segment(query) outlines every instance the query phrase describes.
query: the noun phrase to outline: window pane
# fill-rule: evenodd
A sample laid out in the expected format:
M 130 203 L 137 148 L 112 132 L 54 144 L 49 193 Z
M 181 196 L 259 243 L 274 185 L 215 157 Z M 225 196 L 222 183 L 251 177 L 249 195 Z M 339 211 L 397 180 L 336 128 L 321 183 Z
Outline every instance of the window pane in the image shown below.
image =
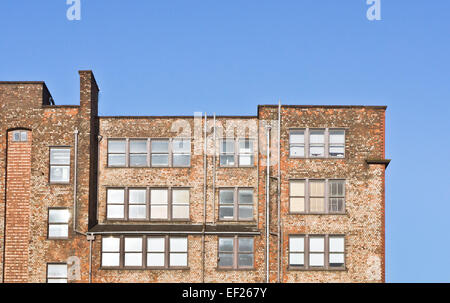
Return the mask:
M 305 182 L 303 181 L 291 181 L 290 184 L 290 196 L 305 196 Z
M 310 252 L 324 252 L 324 237 L 311 237 L 309 242 L 310 246 L 309 248 Z
M 223 189 L 225 190 L 220 190 L 219 195 L 219 200 L 221 204 L 233 204 L 234 202 L 234 190 L 227 190 Z
M 238 267 L 253 267 L 254 263 L 253 258 L 253 253 L 245 254 L 240 253 L 238 256 Z
M 167 219 L 168 217 L 168 207 L 166 206 L 153 206 L 152 204 L 151 209 L 151 219 Z
M 304 237 L 290 237 L 289 240 L 289 251 L 294 252 L 304 252 Z
M 172 144 L 173 146 L 173 152 L 176 153 L 190 153 L 191 151 L 191 147 L 190 140 L 188 139 L 174 139 Z
M 154 152 L 161 153 L 168 153 L 169 141 L 167 140 L 152 140 L 151 143 L 152 153 L 156 153 Z
M 173 219 L 189 219 L 189 208 L 188 204 L 187 206 L 174 205 L 172 215 Z
M 241 252 L 253 252 L 253 239 L 251 238 L 238 238 L 238 251 Z
M 234 240 L 233 238 L 219 238 L 219 251 L 222 252 L 233 252 Z
M 161 267 L 165 266 L 165 254 L 163 253 L 148 253 L 147 256 L 147 266 L 157 267 Z
M 107 237 L 103 237 L 105 238 L 102 238 L 102 251 L 115 252 L 119 252 L 120 248 L 120 238 Z
M 173 189 L 172 192 L 173 204 L 189 204 L 189 190 L 185 189 Z
M 344 266 L 344 254 L 342 253 L 330 253 L 329 258 L 329 265 L 332 267 L 339 267 Z
M 130 166 L 146 166 L 147 164 L 147 155 L 143 154 L 131 154 L 130 157 Z
M 315 196 L 315 197 L 319 196 L 320 197 L 325 195 L 325 182 L 323 181 L 311 181 L 310 184 L 310 196 Z
M 329 247 L 330 252 L 344 252 L 344 238 L 342 237 L 330 237 L 329 241 L 330 249 Z
M 235 164 L 234 158 L 235 159 L 234 155 L 220 155 L 220 165 L 225 166 L 230 166 Z
M 325 199 L 323 198 L 310 198 L 310 212 L 323 212 L 325 211 L 325 207 L 324 203 Z
M 147 140 L 130 140 L 130 153 L 147 153 Z
M 124 140 L 108 140 L 108 153 L 125 153 L 126 151 L 126 141 Z
M 253 140 L 247 139 L 249 140 L 247 140 L 241 139 L 243 140 L 239 140 L 239 153 L 253 153 Z
M 304 266 L 304 253 L 290 253 L 289 256 L 289 261 L 291 266 Z
M 233 254 L 229 253 L 220 253 L 219 255 L 219 259 L 218 266 L 221 267 L 232 267 L 233 265 Z
M 253 218 L 253 206 L 241 205 L 239 205 L 239 219 L 244 220 L 248 220 Z
M 50 278 L 67 278 L 67 264 L 49 264 L 48 266 L 47 273 L 47 277 Z
M 21 140 L 20 131 L 14 131 L 13 134 L 13 141 L 16 142 L 20 142 Z
M 173 157 L 173 166 L 189 166 L 190 164 L 190 155 L 188 154 L 174 154 Z
M 238 191 L 239 199 L 239 204 L 253 204 L 253 190 L 249 189 L 241 189 Z
M 330 148 L 330 156 L 333 157 L 339 157 L 343 158 L 344 157 L 345 147 L 343 146 L 335 146 L 331 145 Z
M 344 194 L 344 181 L 330 181 L 330 192 L 331 196 L 343 196 Z
M 343 130 L 332 130 L 334 131 L 330 131 L 330 144 L 345 144 L 345 131 Z
M 323 144 L 324 142 L 324 130 L 311 130 L 310 133 L 310 144 Z
M 127 252 L 131 252 L 142 251 L 142 238 L 125 238 L 125 251 Z
M 170 266 L 187 266 L 187 253 L 170 253 Z
M 70 176 L 70 167 L 68 166 L 51 166 L 50 171 L 50 182 L 69 182 Z
M 234 140 L 222 140 L 221 145 L 220 152 L 223 153 L 234 153 L 234 144 L 235 144 Z
M 222 219 L 233 219 L 234 217 L 234 206 L 225 206 L 221 205 L 220 207 L 219 205 L 219 218 Z
M 120 219 L 124 218 L 124 206 L 122 205 L 108 205 L 107 208 L 107 218 L 110 219 Z
M 145 219 L 146 217 L 146 205 L 130 205 L 129 208 L 129 213 L 128 217 L 131 219 Z
M 169 162 L 169 158 L 168 154 L 153 154 L 151 160 L 152 158 L 152 166 L 168 166 Z
M 147 251 L 150 252 L 164 252 L 165 250 L 165 238 L 156 238 L 151 237 L 147 238 Z
M 240 155 L 239 158 L 239 165 L 244 166 L 252 166 L 254 161 L 253 160 L 253 155 Z
M 291 156 L 300 157 L 304 157 L 305 153 L 304 152 L 305 149 L 304 146 L 291 146 L 290 150 L 290 154 Z
M 304 130 L 295 130 L 290 132 L 290 144 L 303 144 L 305 143 L 304 136 Z
M 167 204 L 168 202 L 168 190 L 166 189 L 152 189 L 151 192 L 151 203 L 154 204 Z
M 102 266 L 119 266 L 120 264 L 120 254 L 118 253 L 102 253 Z
M 108 203 L 123 204 L 124 202 L 124 189 L 108 189 L 107 192 L 107 197 Z
M 126 159 L 125 154 L 109 154 L 108 157 L 108 165 L 111 166 L 125 166 L 126 164 Z
M 68 209 L 50 209 L 49 212 L 49 223 L 67 223 L 69 220 L 70 214 Z
M 324 267 L 324 254 L 322 253 L 319 254 L 315 253 L 310 253 L 310 266 Z
M 129 203 L 132 204 L 145 204 L 146 202 L 146 190 L 144 189 L 130 189 L 129 192 Z
M 54 279 L 56 278 L 50 278 L 46 281 L 49 283 L 67 283 L 67 279 L 58 278 Z
M 323 157 L 324 155 L 324 147 L 322 146 L 310 146 L 310 156 L 313 157 Z
M 50 238 L 67 238 L 68 236 L 68 225 L 66 224 L 51 224 L 49 225 L 48 236 Z
M 290 198 L 290 212 L 304 212 L 305 210 L 305 199 L 303 198 Z
M 174 237 L 170 238 L 170 252 L 187 252 L 187 238 L 172 238 Z
M 126 266 L 142 266 L 142 253 L 125 253 L 125 257 L 124 264 Z
M 52 148 L 50 151 L 50 164 L 53 165 L 70 165 L 70 149 Z

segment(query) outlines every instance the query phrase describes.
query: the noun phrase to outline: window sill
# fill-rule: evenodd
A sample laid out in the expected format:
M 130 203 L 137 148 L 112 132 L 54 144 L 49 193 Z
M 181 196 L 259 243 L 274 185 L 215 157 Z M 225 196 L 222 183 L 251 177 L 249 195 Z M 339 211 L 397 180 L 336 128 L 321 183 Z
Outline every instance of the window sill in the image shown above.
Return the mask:
M 218 168 L 256 168 L 256 166 L 254 165 L 252 166 L 218 166 Z
M 71 240 L 69 237 L 65 238 L 53 238 L 47 237 L 47 240 L 50 241 L 59 241 L 63 240 L 61 241 L 66 241 Z
M 125 168 L 136 169 L 151 169 L 170 168 L 177 168 L 188 169 L 193 167 L 191 166 L 105 166 L 105 168 L 109 168 L 116 169 L 116 168 L 121 169 Z
M 189 219 L 182 219 L 178 220 L 174 219 L 174 220 L 154 219 L 152 220 L 146 219 L 106 219 L 105 222 L 108 223 L 160 223 L 170 223 L 168 224 L 176 223 L 180 223 L 189 224 L 193 222 Z
M 216 271 L 256 271 L 256 268 L 224 268 L 216 267 Z
M 299 157 L 289 156 L 288 159 L 299 160 L 297 159 L 304 160 L 347 160 L 347 158 L 345 157 Z
M 167 267 L 169 268 L 163 267 L 101 267 L 98 269 L 103 270 L 119 270 L 124 271 L 128 270 L 137 271 L 150 271 L 148 270 L 155 271 L 165 271 L 170 270 L 168 271 L 178 270 L 189 271 L 190 269 L 190 267 L 171 267 L 173 268 Z
M 69 182 L 48 182 L 48 185 L 51 185 L 49 186 L 54 185 L 71 185 L 71 183 Z
M 343 212 L 341 213 L 289 213 L 289 215 L 297 216 L 301 215 L 310 216 L 316 215 L 317 216 L 349 216 L 349 213 L 347 212 Z
M 290 271 L 322 271 L 337 272 L 348 271 L 348 268 L 344 267 L 340 268 L 303 268 L 288 266 L 287 270 Z

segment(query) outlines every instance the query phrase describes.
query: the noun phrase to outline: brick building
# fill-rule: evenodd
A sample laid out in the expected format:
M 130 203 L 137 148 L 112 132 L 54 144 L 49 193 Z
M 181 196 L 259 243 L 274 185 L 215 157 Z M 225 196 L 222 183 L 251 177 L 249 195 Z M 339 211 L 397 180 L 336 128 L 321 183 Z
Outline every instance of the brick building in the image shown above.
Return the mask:
M 385 282 L 385 170 L 390 161 L 385 158 L 385 106 L 348 106 L 260 105 L 256 116 L 208 116 L 204 114 L 189 116 L 98 116 L 98 86 L 91 71 L 80 71 L 80 106 L 56 105 L 44 82 L 0 82 L 0 269 L 2 282 L 263 282 Z

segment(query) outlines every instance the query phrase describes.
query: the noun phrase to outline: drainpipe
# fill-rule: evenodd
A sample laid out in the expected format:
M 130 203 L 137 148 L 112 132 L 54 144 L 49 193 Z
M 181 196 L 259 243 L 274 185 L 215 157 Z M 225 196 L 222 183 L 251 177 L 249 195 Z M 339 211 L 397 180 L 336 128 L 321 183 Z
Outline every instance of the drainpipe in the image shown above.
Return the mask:
M 277 251 L 278 257 L 277 261 L 278 273 L 278 284 L 281 280 L 281 257 L 280 259 L 281 253 L 281 228 L 280 223 L 281 225 L 281 201 L 280 197 L 281 193 L 281 154 L 280 150 L 281 140 L 281 100 L 279 100 L 278 115 L 278 166 L 277 199 L 277 206 L 278 228 Z
M 215 209 L 216 211 L 215 204 L 215 192 L 216 172 L 216 149 L 217 145 L 216 140 L 216 115 L 214 112 L 213 121 L 213 141 L 214 145 L 213 154 L 213 179 L 212 183 L 213 201 L 213 224 L 215 224 Z
M 76 228 L 77 214 L 77 178 L 78 158 L 78 135 L 79 133 L 78 129 L 75 129 L 74 134 L 74 172 L 73 193 L 73 229 L 76 233 L 77 229 Z
M 269 235 L 270 230 L 270 221 L 269 223 L 270 217 L 270 196 L 269 198 L 270 190 L 270 133 L 271 127 L 269 124 L 266 128 L 267 132 L 267 157 L 266 170 L 267 168 L 266 175 L 266 283 L 269 283 L 269 268 L 270 262 L 269 258 L 270 258 L 269 254 L 270 250 L 269 248 L 270 242 L 269 240 L 270 234 Z
M 95 239 L 95 235 L 91 233 L 87 235 L 87 239 L 89 242 L 89 283 L 92 283 L 92 248 L 93 242 Z
M 203 223 L 202 244 L 202 283 L 205 283 L 205 234 L 206 216 L 207 194 L 207 114 L 205 111 L 204 128 L 204 158 L 203 156 L 204 164 L 204 193 L 203 214 Z

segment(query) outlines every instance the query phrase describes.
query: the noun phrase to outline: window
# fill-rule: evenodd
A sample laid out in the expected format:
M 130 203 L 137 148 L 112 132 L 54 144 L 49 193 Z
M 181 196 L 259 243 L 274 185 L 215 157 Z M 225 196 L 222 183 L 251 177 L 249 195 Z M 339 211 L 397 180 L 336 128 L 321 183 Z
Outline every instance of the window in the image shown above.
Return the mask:
M 116 267 L 120 266 L 120 240 L 122 240 L 118 237 L 103 237 L 102 240 L 102 267 Z
M 324 157 L 325 155 L 325 131 L 323 130 L 310 130 L 309 146 L 310 152 L 310 157 Z
M 125 209 L 125 190 L 123 189 L 107 189 L 107 218 L 110 219 L 124 219 L 125 217 L 124 211 Z
M 143 239 L 142 237 L 136 238 L 138 237 L 126 237 L 124 238 L 125 242 L 124 249 L 125 250 L 124 255 L 124 263 L 125 267 L 142 267 L 143 254 L 142 253 L 142 245 Z
M 301 236 L 292 236 L 290 237 L 289 238 L 289 264 L 290 266 L 294 266 L 303 267 L 305 264 L 305 237 Z
M 130 140 L 130 151 L 129 160 L 130 166 L 135 167 L 144 167 L 148 165 L 147 162 L 147 157 L 148 153 L 147 146 L 147 140 Z
M 342 180 L 330 180 L 329 183 L 329 191 L 330 195 L 329 202 L 329 212 L 334 213 L 339 213 L 344 212 L 345 190 L 345 182 Z
M 290 180 L 289 194 L 290 204 L 290 214 L 340 214 L 345 213 L 345 180 L 310 180 Z
M 330 157 L 340 158 L 344 158 L 345 150 L 345 131 L 343 130 L 330 130 L 329 135 L 329 153 Z
M 239 269 L 243 269 L 247 268 L 249 269 L 254 267 L 254 239 L 247 237 L 240 237 L 237 236 L 233 237 L 220 237 L 218 243 L 219 247 L 218 262 L 218 268 Z
M 147 191 L 146 189 L 129 189 L 128 194 L 128 218 L 131 219 L 146 219 L 147 217 L 146 195 Z
M 166 189 L 151 189 L 150 198 L 150 209 L 151 219 L 168 219 L 168 190 Z
M 13 131 L 12 140 L 14 142 L 24 142 L 28 141 L 28 135 L 27 131 L 23 130 L 15 130 L 17 131 Z
M 219 219 L 224 220 L 253 220 L 253 189 L 238 188 L 234 189 L 219 189 Z
M 120 140 L 108 140 L 108 166 L 115 167 L 125 167 L 126 165 L 126 141 L 127 140 L 124 139 Z
M 289 133 L 289 154 L 291 158 L 301 158 L 306 156 L 312 158 L 344 158 L 345 154 L 345 129 L 306 129 L 292 129 Z
M 172 219 L 189 219 L 189 190 L 187 189 L 172 189 Z
M 220 166 L 235 166 L 235 143 L 234 139 L 225 139 L 221 141 L 220 148 Z
M 49 264 L 51 263 L 47 264 L 47 283 L 67 283 L 68 279 L 68 275 L 67 264 Z
M 188 266 L 188 238 L 179 236 L 175 237 L 163 236 L 146 236 L 134 237 L 123 236 L 119 237 L 102 237 L 102 267 L 130 268 L 131 269 L 148 268 L 152 269 L 163 268 L 184 268 Z M 146 250 L 144 254 L 144 242 L 146 245 Z
M 239 166 L 253 166 L 254 164 L 254 147 L 253 140 L 249 139 L 240 139 L 239 142 Z
M 289 266 L 293 269 L 297 268 L 302 269 L 315 269 L 315 268 L 332 270 L 335 269 L 341 269 L 345 267 L 345 245 L 344 236 L 332 235 L 291 235 L 289 238 Z
M 305 212 L 305 181 L 303 180 L 296 180 L 290 182 L 290 212 L 293 213 L 301 213 Z
M 169 247 L 170 253 L 169 266 L 172 267 L 186 267 L 187 265 L 187 238 L 185 237 L 170 237 Z
M 50 183 L 69 183 L 70 179 L 70 148 L 50 148 Z
M 289 141 L 290 139 L 290 156 L 293 157 L 305 157 L 305 130 L 292 130 L 291 129 Z
M 191 144 L 190 139 L 174 139 L 172 142 L 173 158 L 172 162 L 174 167 L 188 167 L 190 166 L 190 162 Z
M 50 208 L 48 214 L 48 239 L 68 239 L 68 226 L 70 214 L 68 209 L 62 209 Z
M 152 139 L 151 142 L 151 165 L 154 166 L 169 166 L 169 140 L 167 139 L 157 139 L 159 140 Z

